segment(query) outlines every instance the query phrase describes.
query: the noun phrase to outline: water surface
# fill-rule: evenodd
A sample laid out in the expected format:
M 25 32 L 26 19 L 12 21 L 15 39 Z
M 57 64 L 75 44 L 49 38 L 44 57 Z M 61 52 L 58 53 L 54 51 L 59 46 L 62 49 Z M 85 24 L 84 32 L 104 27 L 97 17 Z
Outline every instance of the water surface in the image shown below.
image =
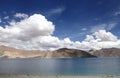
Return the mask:
M 16 58 L 18 59 L 4 59 L 6 58 L 2 59 L 1 57 L 0 62 L 0 73 L 7 74 L 7 73 L 10 74 L 32 74 L 53 75 L 120 75 L 120 58 L 73 58 L 57 59 L 54 58 L 50 59 L 40 59 L 36 58 L 22 59 Z

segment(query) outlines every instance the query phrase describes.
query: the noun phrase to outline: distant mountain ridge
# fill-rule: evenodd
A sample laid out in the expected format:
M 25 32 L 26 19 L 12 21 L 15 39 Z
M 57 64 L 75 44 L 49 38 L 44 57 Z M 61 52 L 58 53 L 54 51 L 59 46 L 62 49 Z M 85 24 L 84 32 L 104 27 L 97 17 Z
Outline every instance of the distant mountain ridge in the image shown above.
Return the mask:
M 120 49 L 116 48 L 104 48 L 100 50 L 96 50 L 92 52 L 92 55 L 94 55 L 98 57 L 120 57 Z
M 48 51 L 32 50 L 23 50 L 10 47 L 4 46 L 0 46 L 0 57 L 3 58 L 89 58 L 104 57 L 120 57 L 120 49 L 116 48 L 109 48 L 98 50 L 91 50 L 88 52 L 81 50 L 73 49 L 63 48 L 53 51 Z
M 3 58 L 88 58 L 97 57 L 93 55 L 92 55 L 87 52 L 81 50 L 73 49 L 62 48 L 54 51 L 47 51 L 33 50 L 23 50 L 17 49 L 10 47 L 4 46 L 0 46 L 0 57 Z
M 42 57 L 44 57 L 46 52 L 37 50 L 23 50 L 17 49 L 10 47 L 4 46 L 0 46 L 0 57 L 7 58 L 26 58 L 39 57 L 37 56 Z

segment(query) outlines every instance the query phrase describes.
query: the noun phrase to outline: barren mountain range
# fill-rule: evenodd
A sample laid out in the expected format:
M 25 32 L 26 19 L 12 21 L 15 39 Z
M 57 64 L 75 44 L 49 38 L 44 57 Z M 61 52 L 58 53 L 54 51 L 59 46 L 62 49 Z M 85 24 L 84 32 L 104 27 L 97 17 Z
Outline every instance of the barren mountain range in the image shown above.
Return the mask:
M 90 52 L 86 52 L 81 50 L 73 49 L 63 48 L 53 51 L 48 51 L 32 50 L 23 50 L 17 49 L 10 47 L 4 46 L 0 46 L 0 57 L 3 58 L 89 58 L 104 57 L 120 57 L 120 49 L 114 48 L 105 49 L 97 50 L 90 50 Z
M 97 56 L 98 57 L 120 57 L 120 49 L 116 48 L 111 48 L 107 49 L 109 48 L 104 48 L 104 49 L 93 51 L 93 55 Z

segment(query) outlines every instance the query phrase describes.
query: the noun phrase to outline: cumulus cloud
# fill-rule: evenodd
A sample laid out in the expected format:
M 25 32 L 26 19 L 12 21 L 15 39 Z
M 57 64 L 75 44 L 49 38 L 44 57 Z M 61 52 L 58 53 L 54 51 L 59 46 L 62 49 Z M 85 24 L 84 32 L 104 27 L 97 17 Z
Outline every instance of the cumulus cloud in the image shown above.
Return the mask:
M 104 30 L 99 30 L 99 31 L 94 33 L 95 36 L 97 40 L 102 41 L 117 41 L 118 40 L 116 36 L 114 36 L 111 32 L 107 32 Z
M 47 20 L 43 15 L 39 14 L 34 14 L 27 18 L 22 20 L 19 22 L 13 21 L 9 23 L 11 25 L 6 25 L 6 27 L 4 28 L 0 27 L 0 44 L 3 45 L 4 45 L 17 48 L 24 49 L 30 49 L 34 50 L 32 49 L 48 50 L 52 50 L 64 47 L 72 47 L 70 46 L 74 43 L 68 38 L 66 38 L 61 40 L 57 37 L 53 36 L 52 35 L 55 29 L 55 25 L 50 21 Z
M 89 44 L 89 47 L 87 48 L 92 49 L 96 49 L 107 48 L 111 48 L 116 47 L 114 48 L 119 48 L 120 42 L 120 40 L 116 37 L 118 36 L 113 35 L 111 32 L 107 32 L 104 30 L 100 30 L 97 32 L 95 32 L 91 35 L 87 35 L 85 40 L 82 42 L 84 42 L 88 43 L 84 46 L 88 46 Z
M 28 18 L 28 15 L 24 13 L 16 13 L 14 16 L 14 17 L 19 18 Z
M 54 30 L 54 26 L 52 22 L 48 21 L 43 15 L 37 14 L 35 14 L 26 19 L 19 21 L 21 22 L 17 22 L 13 21 L 9 23 L 11 24 L 5 28 L 0 27 L 0 37 L 1 35 L 0 40 L 0 42 L 9 43 L 6 45 L 8 45 L 12 44 L 13 46 L 17 44 L 17 45 L 20 44 L 19 46 L 21 46 L 21 43 L 23 43 L 22 45 L 28 44 L 29 43 L 28 47 L 29 45 L 33 45 L 34 44 L 29 44 L 33 41 L 35 40 L 32 40 L 37 38 L 38 39 L 40 38 L 41 40 L 41 37 L 48 36 L 52 34 Z
M 0 45 L 4 45 L 21 49 L 32 50 L 38 49 L 41 50 L 54 50 L 60 48 L 66 47 L 67 48 L 71 48 L 85 50 L 95 49 L 108 48 L 117 47 L 115 48 L 120 48 L 120 40 L 115 35 L 110 32 L 104 31 L 106 30 L 101 30 L 97 31 L 90 35 L 87 35 L 85 39 L 84 40 L 80 42 L 81 41 L 74 41 L 70 40 L 70 38 L 59 39 L 58 37 L 54 36 L 53 35 L 55 29 L 55 25 L 50 21 L 45 18 L 46 17 L 40 14 L 34 14 L 18 22 L 16 21 L 15 20 L 10 22 L 9 25 L 6 25 L 5 28 L 0 27 Z

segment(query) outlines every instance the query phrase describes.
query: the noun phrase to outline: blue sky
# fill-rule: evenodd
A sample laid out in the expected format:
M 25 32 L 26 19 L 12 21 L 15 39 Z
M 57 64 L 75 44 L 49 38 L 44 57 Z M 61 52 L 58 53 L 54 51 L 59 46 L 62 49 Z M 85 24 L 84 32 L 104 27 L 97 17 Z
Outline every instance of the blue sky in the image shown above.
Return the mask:
M 5 29 L 5 26 L 9 25 L 9 22 L 14 20 L 16 21 L 20 21 L 21 19 L 16 18 L 13 16 L 17 13 L 23 13 L 29 15 L 27 16 L 31 16 L 34 14 L 41 14 L 46 17 L 46 19 L 50 21 L 55 25 L 55 29 L 53 34 L 51 35 L 60 38 L 58 39 L 63 39 L 67 37 L 71 39 L 73 41 L 83 41 L 86 37 L 86 35 L 89 35 L 100 30 L 105 30 L 106 32 L 110 32 L 117 36 L 119 39 L 120 37 L 120 31 L 119 33 L 120 25 L 120 0 L 0 0 L 0 26 L 4 27 Z
M 2 18 L 6 16 L 11 16 L 16 13 L 25 13 L 29 15 L 36 13 L 39 13 L 45 16 L 46 16 L 47 19 L 51 21 L 56 25 L 56 29 L 54 33 L 54 35 L 55 35 L 61 38 L 68 37 L 69 37 L 73 40 L 80 40 L 84 39 L 86 34 L 90 34 L 92 29 L 92 27 L 94 27 L 102 24 L 117 23 L 116 26 L 107 31 L 110 31 L 114 33 L 116 35 L 120 36 L 119 27 L 120 21 L 120 0 L 0 0 L 0 17 Z M 11 18 L 12 20 L 12 17 Z

